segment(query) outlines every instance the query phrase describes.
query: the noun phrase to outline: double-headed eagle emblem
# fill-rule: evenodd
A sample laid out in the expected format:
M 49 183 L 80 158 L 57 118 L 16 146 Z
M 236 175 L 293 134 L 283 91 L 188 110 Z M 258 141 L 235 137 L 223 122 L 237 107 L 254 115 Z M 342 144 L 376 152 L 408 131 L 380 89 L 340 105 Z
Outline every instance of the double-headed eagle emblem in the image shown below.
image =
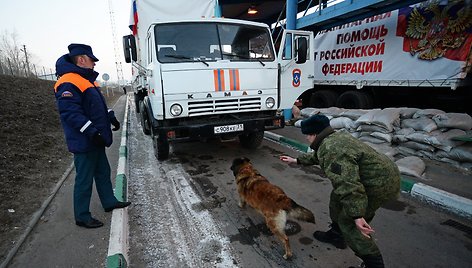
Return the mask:
M 444 56 L 447 51 L 451 49 L 456 49 L 462 46 L 470 33 L 465 32 L 472 26 L 472 9 L 470 4 L 464 4 L 464 1 L 449 1 L 448 5 L 441 6 L 438 1 L 428 1 L 427 3 L 414 8 L 409 17 L 405 35 L 410 38 L 410 52 L 413 56 L 418 53 L 418 58 L 425 60 L 433 60 Z M 416 39 L 418 44 L 412 44 L 411 39 Z

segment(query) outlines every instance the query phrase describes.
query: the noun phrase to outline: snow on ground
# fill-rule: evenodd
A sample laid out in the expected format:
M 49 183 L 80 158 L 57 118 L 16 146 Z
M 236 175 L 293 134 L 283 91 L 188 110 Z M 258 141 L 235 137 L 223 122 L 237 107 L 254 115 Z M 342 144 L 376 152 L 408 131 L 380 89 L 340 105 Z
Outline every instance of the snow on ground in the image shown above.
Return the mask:
M 153 153 L 151 138 L 142 133 L 134 108 L 131 108 L 129 134 L 129 173 L 128 187 L 134 203 L 134 209 L 130 211 L 130 251 L 130 262 L 132 266 L 138 264 L 150 267 L 233 267 L 235 258 L 231 252 L 230 241 L 223 233 L 208 211 L 195 209 L 202 201 L 189 184 L 190 176 L 185 172 L 180 164 L 170 161 L 158 162 Z

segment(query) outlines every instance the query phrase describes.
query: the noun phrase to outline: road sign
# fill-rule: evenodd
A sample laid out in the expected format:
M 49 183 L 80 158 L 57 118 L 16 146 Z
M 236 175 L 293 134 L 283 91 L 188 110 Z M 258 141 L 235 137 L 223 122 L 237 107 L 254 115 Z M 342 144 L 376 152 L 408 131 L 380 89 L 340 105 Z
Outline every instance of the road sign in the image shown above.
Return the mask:
M 110 76 L 106 73 L 105 72 L 102 76 L 102 78 L 104 81 L 108 81 L 110 78 Z

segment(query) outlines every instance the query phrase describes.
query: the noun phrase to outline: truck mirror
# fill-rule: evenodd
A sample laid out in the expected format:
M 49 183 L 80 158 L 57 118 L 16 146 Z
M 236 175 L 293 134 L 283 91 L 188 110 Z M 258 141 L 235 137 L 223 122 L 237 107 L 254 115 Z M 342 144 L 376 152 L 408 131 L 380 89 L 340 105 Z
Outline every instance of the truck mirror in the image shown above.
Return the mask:
M 123 36 L 123 46 L 125 61 L 126 63 L 130 63 L 132 61 L 130 60 L 137 61 L 137 53 L 135 37 L 132 35 L 126 35 L 128 36 Z
M 303 37 L 300 37 L 296 39 L 296 46 L 297 58 L 296 63 L 299 64 L 305 63 L 307 59 L 307 38 Z

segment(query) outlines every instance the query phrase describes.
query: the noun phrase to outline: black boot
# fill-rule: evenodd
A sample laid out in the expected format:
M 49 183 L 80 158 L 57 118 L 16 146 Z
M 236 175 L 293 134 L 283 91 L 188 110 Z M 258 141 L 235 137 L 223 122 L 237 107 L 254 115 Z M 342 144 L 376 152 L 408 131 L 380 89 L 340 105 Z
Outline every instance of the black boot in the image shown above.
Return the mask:
M 347 245 L 343 237 L 337 224 L 333 223 L 332 225 L 331 223 L 331 229 L 325 232 L 319 231 L 315 231 L 313 235 L 315 239 L 325 243 L 329 243 L 335 246 L 336 248 L 343 249 L 347 248 Z
M 371 255 L 361 256 L 361 258 L 363 261 L 366 268 L 384 268 L 384 264 L 383 260 L 382 255 L 378 254 L 380 255 Z

